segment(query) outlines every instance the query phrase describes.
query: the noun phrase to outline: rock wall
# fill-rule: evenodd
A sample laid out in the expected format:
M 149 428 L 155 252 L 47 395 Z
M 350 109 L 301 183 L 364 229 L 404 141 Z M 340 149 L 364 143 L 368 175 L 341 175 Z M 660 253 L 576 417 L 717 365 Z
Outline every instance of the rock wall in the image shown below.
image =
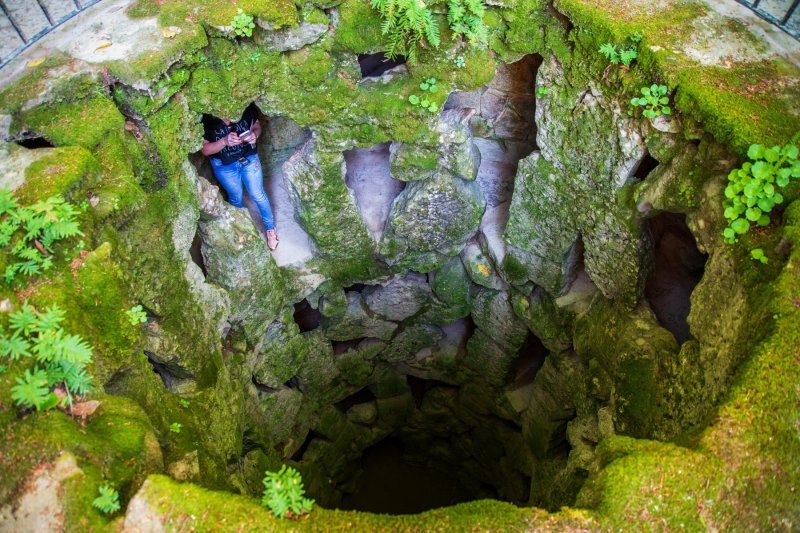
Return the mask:
M 749 327 L 770 314 L 747 272 L 722 243 L 721 187 L 736 162 L 727 149 L 687 116 L 657 123 L 627 115 L 626 89 L 641 81 L 628 71 L 610 72 L 587 37 L 548 6 L 526 2 L 504 7 L 493 23 L 493 50 L 470 50 L 461 72 L 427 50 L 419 63 L 362 81 L 355 55 L 381 47 L 377 36 L 353 39 L 359 7 L 353 2 L 315 2 L 288 19 L 264 10 L 254 42 L 239 42 L 218 22 L 191 36 L 196 41 L 155 73 L 138 64 L 134 75 L 117 65 L 104 72 L 91 68 L 63 81 L 65 65 L 48 65 L 23 82 L 37 92 L 4 100 L 6 139 L 42 136 L 54 144 L 40 159 L 13 159 L 26 180 L 9 180 L 23 199 L 61 192 L 74 202 L 95 202 L 82 219 L 87 254 L 55 271 L 55 282 L 2 290 L 9 303 L 23 296 L 39 306 L 57 302 L 68 310 L 68 325 L 93 343 L 98 394 L 108 412 L 90 421 L 90 433 L 109 417 L 136 428 L 132 443 L 113 443 L 131 454 L 111 454 L 106 471 L 95 453 L 79 457 L 94 484 L 108 476 L 120 482 L 124 500 L 132 497 L 147 474 L 161 470 L 175 479 L 257 496 L 264 470 L 289 462 L 301 470 L 310 493 L 325 505 L 336 505 L 358 475 L 357 459 L 372 445 L 390 436 L 401 440 L 413 461 L 453 471 L 478 494 L 554 509 L 579 501 L 591 507 L 608 498 L 604 469 L 618 450 L 632 454 L 627 437 L 667 440 L 702 427 L 756 341 Z M 288 255 L 270 254 L 250 213 L 227 204 L 198 155 L 202 113 L 234 116 L 250 101 L 260 106 L 269 136 L 260 151 L 282 238 L 297 236 L 303 247 Z M 642 293 L 656 261 L 646 219 L 663 212 L 680 213 L 709 262 L 692 298 L 688 340 L 680 342 L 661 325 Z M 406 102 L 421 80 L 432 74 L 440 78 L 442 113 L 423 115 Z M 63 414 L 51 411 L 38 419 L 6 413 L 10 425 L 32 438 Z M 126 322 L 124 310 L 142 304 L 149 320 L 139 329 Z M 58 449 L 79 450 L 81 438 L 65 430 Z M 320 314 L 318 326 L 297 322 L 300 309 Z M 4 478 L 17 481 L 32 464 L 32 455 Z M 132 454 L 147 459 L 134 469 L 122 460 Z M 637 171 L 649 156 L 658 164 L 648 173 Z M 443 56 L 462 49 L 453 42 Z M 136 412 L 119 414 L 117 404 Z

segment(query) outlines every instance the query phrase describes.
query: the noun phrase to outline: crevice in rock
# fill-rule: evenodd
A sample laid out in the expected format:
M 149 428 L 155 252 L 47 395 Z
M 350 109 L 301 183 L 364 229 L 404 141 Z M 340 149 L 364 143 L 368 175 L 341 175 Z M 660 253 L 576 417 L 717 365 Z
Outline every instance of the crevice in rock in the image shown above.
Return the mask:
M 406 64 L 407 58 L 401 55 L 393 59 L 388 58 L 384 52 L 369 54 L 359 54 L 357 58 L 361 72 L 362 78 L 377 78 L 383 75 L 385 72 L 398 66 Z
M 302 460 L 303 456 L 314 439 L 328 440 L 322 435 L 311 429 L 308 433 L 303 443 L 292 456 L 290 460 L 298 462 Z
M 368 387 L 364 387 L 340 401 L 334 404 L 337 409 L 343 413 L 347 412 L 352 407 L 355 405 L 367 403 L 374 401 L 376 397 Z
M 351 339 L 353 340 L 340 341 L 332 340 L 331 342 L 334 355 L 341 355 L 351 349 L 356 347 L 360 343 L 368 337 L 360 337 L 362 338 Z
M 200 268 L 205 278 L 209 277 L 202 253 L 202 239 L 198 228 L 195 233 L 189 251 L 191 260 Z
M 412 396 L 414 399 L 417 409 L 421 408 L 423 400 L 427 392 L 434 388 L 441 387 L 453 390 L 457 390 L 457 388 L 447 383 L 432 379 L 424 379 L 411 375 L 407 375 L 407 380 Z
M 538 337 L 531 332 L 529 332 L 520 350 L 512 368 L 512 372 L 513 380 L 511 388 L 516 388 L 533 383 L 534 379 L 544 363 L 545 359 L 549 352 Z
M 538 54 L 529 54 L 514 63 L 498 65 L 493 79 L 486 89 L 464 93 L 456 92 L 451 95 L 446 103 L 445 108 L 475 109 L 476 113 L 471 120 L 474 142 L 482 157 L 476 179 L 488 203 L 480 227 L 490 253 L 496 263 L 501 263 L 505 255 L 505 243 L 502 237 L 510 215 L 509 211 L 519 162 L 537 149 L 536 142 L 537 127 L 535 122 L 536 102 L 536 77 L 543 58 Z
M 357 206 L 365 225 L 376 243 L 381 240 L 393 201 L 405 187 L 406 183 L 395 179 L 391 176 L 389 167 L 390 151 L 390 143 L 381 143 L 366 149 L 357 148 L 344 152 L 345 165 L 346 169 L 345 182 L 354 195 Z
M 294 309 L 293 318 L 295 322 L 299 327 L 301 334 L 318 328 L 321 323 L 322 316 L 319 310 L 312 307 L 306 298 L 300 302 L 294 303 Z
M 16 141 L 16 145 L 17 144 L 28 149 L 52 148 L 55 146 L 42 136 L 35 136 L 27 137 L 23 136 L 23 138 Z
M 648 150 L 645 155 L 639 162 L 633 174 L 634 181 L 639 182 L 644 181 L 651 172 L 657 167 L 659 163 L 656 159 L 652 157 Z
M 181 385 L 193 377 L 191 373 L 187 369 L 176 363 L 172 362 L 165 362 L 152 352 L 145 351 L 148 361 L 152 367 L 153 371 L 158 374 L 167 389 L 173 392 L 177 392 Z
M 556 9 L 553 0 L 547 0 L 547 6 L 548 12 L 554 16 L 560 23 L 565 30 L 567 34 L 572 31 L 574 26 L 571 20 L 567 16 Z
M 674 335 L 679 344 L 692 338 L 687 320 L 690 310 L 690 295 L 703 276 L 707 256 L 698 250 L 694 237 L 685 222 L 685 215 L 665 212 L 647 221 L 649 232 L 654 243 L 654 270 L 645 287 L 645 296 L 660 324 Z
M 301 387 L 300 383 L 300 379 L 298 376 L 294 376 L 288 380 L 284 383 L 284 386 L 291 389 L 300 389 Z
M 366 286 L 365 284 L 361 283 L 355 283 L 343 289 L 345 293 L 356 292 L 362 292 Z

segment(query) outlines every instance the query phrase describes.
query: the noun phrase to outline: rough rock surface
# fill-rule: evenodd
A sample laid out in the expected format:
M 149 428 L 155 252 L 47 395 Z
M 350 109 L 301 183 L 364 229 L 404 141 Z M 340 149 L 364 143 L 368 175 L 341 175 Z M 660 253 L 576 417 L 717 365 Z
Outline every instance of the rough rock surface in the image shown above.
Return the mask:
M 608 98 L 590 80 L 588 89 L 576 89 L 564 83 L 566 74 L 556 58 L 544 62 L 539 72 L 538 84 L 550 87 L 552 93 L 536 108 L 536 119 L 539 126 L 537 141 L 540 150 L 522 161 L 516 180 L 510 218 L 505 235 L 510 255 L 526 272 L 525 276 L 555 295 L 561 293 L 565 283 L 565 260 L 580 234 L 585 247 L 584 258 L 586 271 L 605 295 L 632 304 L 641 293 L 647 268 L 642 265 L 648 249 L 640 227 L 625 204 L 618 202 L 617 191 L 631 183 L 633 171 L 645 154 L 643 142 L 636 123 L 623 112 L 615 101 Z M 554 208 L 560 213 L 554 217 Z M 597 134 L 606 136 L 602 141 Z

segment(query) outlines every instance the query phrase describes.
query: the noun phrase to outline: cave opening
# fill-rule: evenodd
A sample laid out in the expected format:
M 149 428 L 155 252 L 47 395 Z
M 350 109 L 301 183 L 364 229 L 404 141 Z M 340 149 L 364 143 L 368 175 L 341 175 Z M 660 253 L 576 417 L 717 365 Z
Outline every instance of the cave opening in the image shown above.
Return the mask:
M 546 358 L 549 352 L 540 339 L 530 331 L 524 342 L 512 367 L 513 384 L 512 388 L 518 387 L 533 383 L 538 372 L 544 364 Z
M 638 164 L 633 174 L 634 180 L 636 182 L 644 181 L 651 172 L 657 167 L 659 163 L 656 159 L 652 157 L 648 150 L 643 158 Z
M 300 329 L 301 334 L 318 328 L 321 324 L 322 316 L 319 310 L 312 307 L 306 298 L 301 301 L 294 304 L 294 308 L 293 319 Z
M 25 137 L 21 139 L 16 141 L 16 145 L 17 144 L 28 149 L 54 148 L 54 145 L 45 138 L 41 136 L 34 136 L 32 137 Z
M 687 320 L 691 306 L 690 298 L 693 290 L 702 278 L 708 256 L 699 251 L 694 237 L 686 224 L 685 215 L 676 213 L 665 212 L 647 220 L 649 233 L 654 243 L 654 269 L 645 286 L 645 297 L 661 325 L 672 333 L 680 344 L 692 338 Z
M 405 65 L 407 61 L 406 57 L 399 55 L 393 59 L 387 57 L 384 52 L 369 54 L 359 54 L 357 58 L 361 72 L 362 78 L 378 78 L 388 71 L 401 65 Z
M 292 120 L 280 115 L 269 116 L 258 110 L 258 118 L 262 128 L 262 133 L 256 145 L 257 151 L 261 164 L 265 191 L 269 200 L 276 230 L 280 240 L 280 245 L 270 253 L 278 266 L 301 265 L 313 257 L 314 249 L 311 239 L 295 217 L 295 208 L 291 201 L 283 171 L 283 164 L 307 142 L 311 135 L 310 131 L 301 127 Z M 218 188 L 224 200 L 228 202 L 228 195 L 217 179 L 208 157 L 199 151 L 189 155 L 189 160 L 195 168 L 199 176 Z M 263 234 L 265 230 L 262 218 L 256 205 L 251 198 L 246 188 L 243 192 L 243 205 L 247 210 L 257 230 Z M 211 115 L 203 115 L 204 124 L 210 119 Z
M 396 438 L 387 438 L 372 446 L 365 451 L 359 460 L 360 472 L 353 485 L 353 491 L 344 494 L 339 509 L 391 514 L 412 514 L 477 499 L 485 495 L 471 490 L 457 478 L 440 469 L 410 462 L 405 453 L 405 447 L 402 441 Z
M 202 253 L 202 239 L 198 228 L 193 238 L 189 251 L 191 260 L 200 268 L 203 274 L 204 278 L 208 278 L 208 273 Z

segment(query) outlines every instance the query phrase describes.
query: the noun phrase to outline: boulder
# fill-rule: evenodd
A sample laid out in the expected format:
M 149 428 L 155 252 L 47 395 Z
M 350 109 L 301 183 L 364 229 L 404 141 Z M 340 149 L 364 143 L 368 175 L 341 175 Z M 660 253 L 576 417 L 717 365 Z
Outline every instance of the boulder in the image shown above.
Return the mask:
M 432 295 L 431 289 L 427 282 L 426 276 L 415 272 L 408 272 L 404 275 L 393 277 L 386 285 L 369 287 L 363 291 L 365 303 L 373 313 L 392 321 L 401 321 L 414 315 L 429 301 Z
M 323 318 L 323 327 L 328 338 L 335 341 L 344 341 L 366 337 L 389 340 L 398 326 L 396 323 L 381 319 L 368 314 L 361 293 L 353 291 L 346 293 L 347 303 L 346 311 L 341 317 Z
M 478 185 L 475 181 L 467 182 L 440 170 L 435 178 L 414 182 L 404 189 L 393 204 L 379 250 L 390 265 L 402 266 L 421 272 L 428 272 L 444 264 L 447 256 L 455 256 L 476 232 L 485 208 L 485 201 Z

